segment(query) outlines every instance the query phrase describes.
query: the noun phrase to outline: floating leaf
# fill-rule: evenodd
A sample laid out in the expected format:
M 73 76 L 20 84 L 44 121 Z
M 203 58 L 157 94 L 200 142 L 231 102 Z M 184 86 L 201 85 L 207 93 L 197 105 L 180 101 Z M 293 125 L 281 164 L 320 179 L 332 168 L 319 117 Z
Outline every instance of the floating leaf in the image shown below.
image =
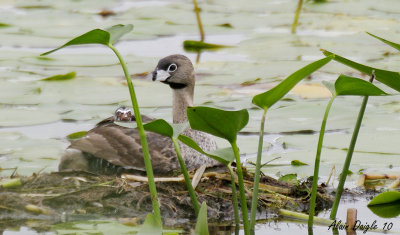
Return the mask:
M 0 28 L 5 27 L 9 27 L 12 25 L 4 23 L 0 23 Z
M 237 139 L 237 133 L 247 125 L 249 118 L 248 110 L 244 109 L 237 111 L 227 111 L 219 109 L 207 107 L 200 107 L 191 107 L 187 109 L 187 113 L 189 121 L 191 128 L 205 132 L 225 139 L 232 143 Z
M 382 38 L 372 34 L 368 32 L 366 33 L 369 34 L 369 35 L 374 37 L 383 42 L 389 45 L 398 50 L 400 50 L 400 44 L 395 43 Z
M 199 152 L 212 158 L 226 165 L 235 160 L 234 154 L 231 147 L 219 149 L 209 152 L 207 152 L 201 149 L 194 140 L 189 137 L 182 135 L 181 134 L 178 138 L 179 140 L 188 146 Z
M 115 43 L 119 38 L 133 29 L 133 26 L 129 24 L 130 25 L 116 25 L 109 28 L 105 30 L 99 29 L 94 29 L 69 41 L 60 47 L 44 53 L 40 55 L 42 56 L 47 55 L 65 47 L 74 45 L 91 44 L 100 44 L 107 45 Z
M 374 96 L 387 95 L 387 93 L 386 93 L 371 83 L 361 79 L 344 75 L 340 75 L 338 79 L 336 80 L 335 85 L 336 94 L 339 95 L 351 95 L 370 96 Z
M 189 51 L 193 51 L 210 50 L 215 50 L 228 47 L 232 47 L 231 46 L 215 44 L 207 43 L 200 41 L 186 40 L 183 42 L 183 46 L 185 50 Z
M 35 125 L 53 122 L 60 120 L 60 116 L 56 113 L 44 111 L 34 110 L 9 109 L 0 109 L 0 126 L 18 126 L 31 125 Z
M 70 140 L 74 140 L 79 139 L 85 136 L 87 132 L 88 131 L 78 131 L 80 132 L 75 132 L 68 135 L 67 134 L 67 139 Z
M 333 55 L 314 62 L 298 70 L 292 74 L 276 86 L 268 91 L 257 95 L 253 97 L 252 103 L 263 109 L 268 109 L 278 101 L 292 89 L 298 82 L 323 66 L 333 59 Z
M 345 65 L 355 69 L 366 74 L 371 75 L 373 70 L 375 71 L 375 75 L 377 80 L 390 87 L 395 90 L 400 91 L 400 74 L 397 72 L 389 71 L 387 70 L 383 70 L 375 68 L 360 64 L 340 56 L 328 51 L 324 50 L 322 50 L 323 52 L 326 56 L 330 56 L 334 55 L 334 60 L 335 60 Z
M 215 25 L 217 26 L 227 28 L 233 28 L 233 26 L 229 23 L 226 23 L 222 24 Z
M 388 203 L 396 202 L 396 201 L 400 202 L 400 192 L 396 191 L 388 191 L 379 194 L 372 199 L 369 203 L 368 206 L 377 205 Z
M 202 204 L 198 215 L 196 224 L 195 229 L 195 234 L 198 235 L 209 235 L 207 217 L 207 207 L 206 202 L 203 202 Z
M 156 217 L 154 216 L 155 215 L 151 213 L 149 214 L 148 214 L 143 225 L 141 227 L 137 234 L 140 235 L 162 235 L 162 226 L 158 223 Z
M 45 81 L 63 81 L 72 79 L 76 77 L 76 73 L 75 72 L 71 72 L 69 73 L 60 75 L 56 75 L 42 79 L 40 80 Z
M 298 160 L 292 160 L 291 163 L 292 166 L 298 166 L 309 165 Z

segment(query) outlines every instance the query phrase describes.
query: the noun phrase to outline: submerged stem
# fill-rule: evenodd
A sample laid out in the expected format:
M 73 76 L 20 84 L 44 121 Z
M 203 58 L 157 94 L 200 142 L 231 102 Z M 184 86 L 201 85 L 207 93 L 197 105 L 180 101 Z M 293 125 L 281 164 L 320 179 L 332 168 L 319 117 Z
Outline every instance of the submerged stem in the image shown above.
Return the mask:
M 250 228 L 253 232 L 254 230 L 255 224 L 256 210 L 257 212 L 258 195 L 259 187 L 261 163 L 262 151 L 263 146 L 264 128 L 267 110 L 266 108 L 261 119 L 261 123 L 259 135 L 258 151 L 257 154 L 256 165 L 254 178 L 253 197 L 252 195 L 251 209 L 250 224 Z
M 298 21 L 300 14 L 302 8 L 303 0 L 299 0 L 297 8 L 295 13 L 295 17 L 293 22 L 292 27 L 291 33 L 293 34 L 296 33 L 296 29 L 298 24 Z
M 232 197 L 234 209 L 235 221 L 235 228 L 240 228 L 240 222 L 238 204 L 236 187 L 236 183 L 235 176 L 231 166 L 231 164 L 230 162 L 227 166 L 228 169 L 230 173 L 231 177 L 232 196 Z
M 334 94 L 333 96 L 330 100 L 326 108 L 325 112 L 321 126 L 318 143 L 317 147 L 317 151 L 315 160 L 314 171 L 312 189 L 310 203 L 309 216 L 308 221 L 308 225 L 309 229 L 312 229 L 314 217 L 316 200 L 317 192 L 318 181 L 319 173 L 320 159 L 322 148 L 324 137 L 326 124 L 329 112 L 331 108 L 333 102 L 336 96 Z
M 235 156 L 237 169 L 238 181 L 240 196 L 240 200 L 242 212 L 243 223 L 245 235 L 250 235 L 250 230 L 249 225 L 248 214 L 246 196 L 244 186 L 243 173 L 240 159 L 239 150 L 237 146 L 236 139 L 235 141 L 231 143 L 233 151 Z
M 148 145 L 139 109 L 137 100 L 132 81 L 125 62 L 120 54 L 116 48 L 113 45 L 109 44 L 107 46 L 115 53 L 118 58 L 123 69 L 129 90 L 130 95 L 135 116 L 138 130 L 142 147 L 143 155 L 145 166 L 146 172 L 148 179 L 149 189 L 151 197 L 153 208 L 154 214 L 158 223 L 162 225 L 161 215 L 159 206 L 157 193 L 151 161 Z
M 197 216 L 200 210 L 199 201 L 198 203 L 197 197 L 191 182 L 188 172 L 181 154 L 180 149 L 179 143 L 178 143 L 177 139 L 173 138 L 171 138 L 173 142 L 181 169 L 182 173 L 183 173 L 186 185 L 190 195 L 190 197 L 196 214 Z
M 357 120 L 348 150 L 347 154 L 339 182 L 336 194 L 335 195 L 335 199 L 332 208 L 330 216 L 330 219 L 335 219 L 343 190 L 344 188 L 344 183 L 345 183 L 348 171 L 351 161 L 355 146 L 360 128 L 365 111 L 369 96 L 365 96 L 361 105 L 358 116 Z M 370 80 L 371 84 L 373 82 L 375 75 L 373 70 L 372 73 Z

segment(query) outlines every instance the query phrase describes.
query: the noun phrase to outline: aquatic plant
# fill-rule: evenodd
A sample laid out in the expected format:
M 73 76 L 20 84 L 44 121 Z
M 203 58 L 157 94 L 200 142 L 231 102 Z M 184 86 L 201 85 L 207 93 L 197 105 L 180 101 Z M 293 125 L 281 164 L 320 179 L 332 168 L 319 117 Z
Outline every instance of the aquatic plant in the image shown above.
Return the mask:
M 322 50 L 326 56 L 330 56 L 334 55 L 334 60 L 359 71 L 368 75 L 371 76 L 374 74 L 375 79 L 379 81 L 389 87 L 397 91 L 400 91 L 400 74 L 397 72 L 379 69 L 361 64 L 348 59 L 325 50 Z M 347 175 L 348 170 L 350 165 L 354 149 L 357 139 L 359 128 L 360 128 L 363 116 L 368 99 L 366 95 L 363 100 L 355 126 L 353 134 L 348 150 L 344 166 L 343 167 L 337 190 L 335 196 L 334 204 L 333 204 L 330 216 L 331 219 L 335 219 L 340 201 L 341 195 L 343 191 L 344 185 Z M 400 45 L 389 41 L 369 33 L 370 35 L 399 50 Z
M 132 31 L 133 27 L 131 24 L 126 25 L 118 24 L 104 30 L 100 29 L 94 29 L 71 40 L 56 49 L 41 54 L 41 56 L 47 55 L 52 53 L 65 47 L 86 44 L 99 44 L 104 45 L 111 49 L 119 59 L 121 65 L 128 85 L 129 91 L 138 129 L 143 152 L 143 156 L 145 165 L 146 173 L 149 180 L 149 189 L 153 206 L 153 211 L 156 219 L 159 224 L 162 224 L 160 211 L 156 187 L 154 180 L 154 176 L 147 141 L 139 108 L 133 84 L 125 62 L 119 52 L 113 45 L 124 35 Z
M 260 173 L 261 166 L 261 162 L 263 143 L 264 131 L 264 127 L 266 116 L 268 109 L 281 99 L 300 81 L 332 60 L 333 56 L 322 59 L 314 62 L 298 70 L 290 75 L 276 86 L 270 90 L 263 93 L 257 95 L 253 97 L 252 103 L 264 110 L 261 120 L 257 155 L 255 172 L 253 194 L 251 206 L 251 217 L 250 225 L 252 229 L 254 229 L 257 206 L 258 188 L 261 172 Z
M 333 102 L 337 96 L 350 96 L 348 95 L 357 96 L 365 96 L 363 103 L 362 103 L 358 119 L 357 118 L 358 128 L 353 132 L 353 136 L 350 147 L 348 153 L 353 151 L 358 132 L 365 109 L 366 103 L 369 96 L 377 96 L 386 95 L 386 93 L 377 87 L 372 84 L 372 79 L 368 82 L 361 79 L 347 76 L 343 75 L 340 75 L 333 85 L 332 83 L 324 82 L 324 84 L 331 92 L 332 96 L 326 107 L 320 130 L 315 160 L 313 180 L 310 204 L 308 224 L 309 228 L 311 228 L 313 224 L 316 200 L 317 192 L 319 170 L 322 147 L 328 115 L 331 108 Z M 347 157 L 345 163 L 347 170 L 350 163 Z M 342 173 L 342 177 L 346 177 L 347 174 Z

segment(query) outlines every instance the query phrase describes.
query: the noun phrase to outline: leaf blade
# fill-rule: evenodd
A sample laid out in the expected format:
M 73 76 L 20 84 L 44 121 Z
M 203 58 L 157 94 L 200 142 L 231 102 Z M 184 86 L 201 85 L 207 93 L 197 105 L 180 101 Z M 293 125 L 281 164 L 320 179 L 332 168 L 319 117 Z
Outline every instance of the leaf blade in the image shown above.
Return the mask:
M 198 235 L 209 235 L 207 217 L 207 207 L 206 202 L 203 202 L 200 209 L 197 220 L 195 228 L 195 234 Z
M 233 152 L 231 148 L 227 148 L 219 149 L 209 152 L 207 152 L 200 148 L 194 140 L 189 137 L 183 135 L 179 135 L 178 139 L 183 143 L 188 146 L 197 151 L 203 154 L 220 162 L 225 165 L 229 164 L 229 163 L 234 161 L 235 158 Z
M 400 44 L 395 43 L 387 40 L 383 38 L 377 36 L 368 32 L 365 32 L 368 34 L 373 37 L 374 37 L 379 40 L 392 47 L 398 50 L 400 50 Z
M 388 95 L 385 92 L 371 83 L 361 79 L 344 75 L 340 75 L 338 79 L 336 80 L 335 85 L 336 94 L 339 96 L 351 95 L 352 96 L 377 96 Z
M 386 85 L 397 91 L 400 91 L 400 74 L 397 72 L 379 69 L 364 65 L 350 60 L 326 50 L 322 50 L 322 51 L 326 56 L 330 56 L 334 55 L 334 60 L 359 71 L 366 74 L 371 75 L 373 70 L 375 71 L 376 80 L 377 80 Z
M 121 37 L 133 30 L 133 25 L 131 24 L 124 25 L 121 24 L 115 25 L 104 30 L 106 31 L 110 34 L 110 38 L 109 43 L 113 44 L 117 42 Z
M 307 65 L 293 73 L 275 87 L 263 93 L 257 95 L 253 97 L 252 103 L 263 109 L 268 109 L 277 102 L 291 90 L 297 83 L 332 60 L 334 56 L 329 56 L 324 58 Z
M 69 41 L 63 45 L 57 48 L 41 54 L 41 56 L 44 56 L 52 53 L 65 47 L 76 45 L 89 44 L 101 44 L 106 45 L 109 43 L 110 39 L 110 33 L 106 31 L 99 29 L 94 29 L 75 38 Z
M 249 119 L 249 115 L 246 109 L 235 111 L 229 111 L 213 108 L 201 106 L 191 107 L 187 109 L 187 113 L 189 121 L 191 128 L 197 130 L 201 131 L 223 138 L 227 140 L 231 143 L 235 141 L 237 137 L 237 133 L 247 125 Z
M 396 191 L 388 191 L 379 194 L 372 199 L 368 204 L 368 206 L 378 205 L 382 204 L 391 203 L 396 201 L 400 201 L 400 192 Z
M 71 73 L 56 75 L 41 79 L 41 81 L 61 81 L 70 80 L 76 77 L 76 72 L 69 72 Z

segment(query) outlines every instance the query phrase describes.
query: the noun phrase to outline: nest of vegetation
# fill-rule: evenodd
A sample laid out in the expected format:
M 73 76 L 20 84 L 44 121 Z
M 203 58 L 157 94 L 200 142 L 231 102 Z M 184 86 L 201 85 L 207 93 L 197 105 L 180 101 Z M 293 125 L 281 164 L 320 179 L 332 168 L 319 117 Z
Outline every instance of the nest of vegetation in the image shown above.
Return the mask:
M 87 172 L 55 172 L 51 173 L 35 174 L 29 177 L 19 177 L 21 184 L 13 187 L 0 188 L 0 230 L 13 224 L 14 226 L 23 224 L 30 219 L 41 221 L 40 226 L 49 226 L 55 223 L 94 218 L 131 218 L 140 223 L 152 209 L 152 205 L 147 182 L 131 180 L 127 177 L 100 175 Z M 309 205 L 311 182 L 302 182 L 296 185 L 281 182 L 264 175 L 260 180 L 258 206 L 258 219 L 272 218 L 278 209 L 288 209 L 301 212 L 308 211 Z M 219 171 L 205 172 L 196 188 L 196 192 L 200 203 L 206 201 L 208 208 L 208 218 L 210 223 L 231 222 L 234 216 L 232 203 L 231 178 L 228 172 L 220 169 Z M 179 181 L 180 177 L 176 177 L 178 181 L 156 182 L 163 221 L 166 226 L 184 226 L 195 221 L 195 214 L 184 181 Z M 329 208 L 332 204 L 332 198 L 328 196 L 323 188 L 319 186 L 317 200 L 317 211 Z M 245 187 L 249 189 L 253 188 L 253 175 L 245 170 Z M 251 191 L 247 190 L 248 204 L 251 200 Z

